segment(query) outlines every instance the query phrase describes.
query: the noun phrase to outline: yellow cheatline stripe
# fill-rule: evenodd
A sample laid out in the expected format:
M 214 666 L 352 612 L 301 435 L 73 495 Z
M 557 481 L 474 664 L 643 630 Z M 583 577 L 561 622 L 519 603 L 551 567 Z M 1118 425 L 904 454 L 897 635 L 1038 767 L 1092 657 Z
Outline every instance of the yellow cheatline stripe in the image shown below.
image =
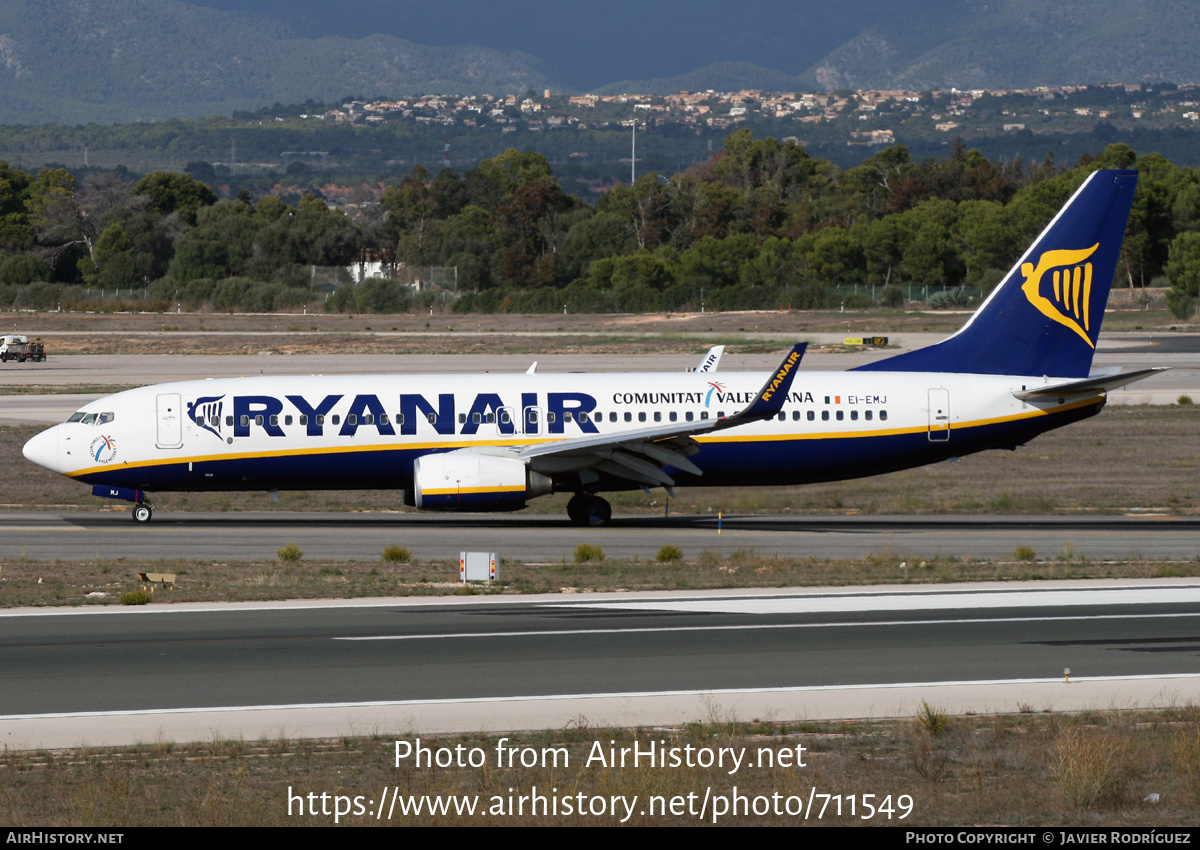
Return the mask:
M 423 496 L 449 495 L 472 494 L 503 493 L 508 493 L 515 492 L 524 493 L 526 488 L 523 484 L 519 486 L 487 487 L 468 487 L 454 488 L 422 489 Z
M 339 446 L 230 454 L 174 457 L 99 466 L 63 473 L 66 477 L 79 477 L 115 469 L 139 469 L 165 465 L 315 455 L 391 451 L 448 450 L 486 446 L 517 447 L 564 441 L 571 438 L 556 440 L 545 438 L 527 438 L 523 439 L 461 442 L 436 442 Z M 902 428 L 848 431 L 826 431 L 811 433 L 744 436 L 720 435 L 693 437 L 698 443 L 781 442 L 804 440 L 845 439 L 903 435 L 929 432 L 929 425 Z M 956 431 L 1056 414 L 1094 404 L 1104 398 L 1105 393 L 1099 393 L 1083 400 L 1049 409 L 1035 409 L 1012 415 L 952 424 L 951 430 Z

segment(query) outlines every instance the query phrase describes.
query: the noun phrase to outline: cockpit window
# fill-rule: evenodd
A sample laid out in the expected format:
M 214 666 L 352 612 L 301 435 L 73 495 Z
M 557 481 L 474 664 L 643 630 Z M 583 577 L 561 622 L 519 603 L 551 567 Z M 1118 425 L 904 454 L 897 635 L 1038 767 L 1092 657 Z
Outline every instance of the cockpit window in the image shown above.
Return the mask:
M 111 422 L 116 418 L 113 412 L 90 413 L 82 411 L 79 411 L 71 415 L 67 421 L 70 423 L 78 422 L 85 425 L 102 425 Z

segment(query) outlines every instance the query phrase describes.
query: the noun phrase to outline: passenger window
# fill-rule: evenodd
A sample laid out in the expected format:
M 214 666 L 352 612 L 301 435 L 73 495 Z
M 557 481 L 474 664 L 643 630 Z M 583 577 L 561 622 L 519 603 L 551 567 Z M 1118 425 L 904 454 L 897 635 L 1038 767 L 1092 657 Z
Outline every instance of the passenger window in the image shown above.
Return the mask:
M 867 410 L 864 415 L 866 421 L 871 421 L 873 417 L 873 413 L 871 410 Z
M 685 414 L 685 420 L 689 422 L 693 421 L 694 415 L 692 411 L 686 411 Z
M 701 411 L 700 414 L 700 419 L 702 420 L 706 420 L 710 417 L 708 417 L 708 412 L 706 411 Z
M 271 415 L 270 419 L 270 423 L 273 427 L 278 425 L 278 415 Z
M 795 409 L 792 413 L 792 421 L 799 421 L 801 418 L 801 412 Z
M 547 412 L 547 423 L 555 423 L 555 414 L 552 412 Z
M 218 415 L 214 414 L 210 418 L 209 424 L 214 428 L 219 426 L 220 419 Z
M 580 423 L 587 423 L 589 420 L 588 413 L 582 411 L 578 414 L 577 418 Z
M 364 414 L 363 419 L 363 423 L 366 425 L 374 425 L 373 418 L 373 414 Z
M 427 413 L 427 419 L 430 424 L 437 424 L 437 414 L 433 413 Z M 465 422 L 465 418 L 459 421 Z M 461 416 L 465 416 L 465 414 L 461 414 Z
M 880 421 L 885 421 L 888 419 L 887 412 L 881 409 L 879 416 Z
M 324 414 L 316 414 L 316 424 L 321 426 L 325 423 L 325 418 Z
M 653 417 L 655 422 L 662 422 L 661 411 L 655 411 Z
M 719 419 L 723 419 L 727 416 L 726 415 L 724 411 L 719 411 L 717 415 L 718 420 Z
M 248 415 L 242 415 L 241 418 L 241 423 L 240 423 L 242 427 L 248 427 L 250 421 Z
M 844 413 L 841 409 L 836 412 L 836 419 L 839 421 L 843 421 L 844 417 Z
M 671 411 L 669 414 L 669 418 L 671 422 L 677 421 L 678 415 L 676 411 Z
M 381 413 L 379 418 L 379 422 L 381 425 L 385 425 L 389 424 L 389 419 L 386 413 Z
M 261 427 L 264 423 L 264 419 L 263 415 L 259 414 L 260 415 L 256 415 L 254 420 L 256 425 Z
M 460 424 L 466 424 L 466 413 L 459 413 L 458 418 Z M 476 418 L 476 423 L 478 423 L 478 414 L 475 414 Z M 431 417 L 430 422 L 434 421 Z
M 502 410 L 500 414 L 500 420 L 501 424 L 510 424 L 510 418 L 508 410 Z
M 779 421 L 785 421 L 786 417 L 785 413 L 781 411 L 777 415 L 778 422 Z
M 347 425 L 357 425 L 357 414 L 349 414 L 347 417 Z
M 638 413 L 638 422 L 646 422 L 646 414 L 643 410 Z
M 303 426 L 307 426 L 308 422 L 308 416 L 305 414 L 301 414 L 299 417 L 299 424 Z
M 232 415 L 226 415 L 226 425 L 231 427 L 234 423 L 234 419 Z
M 489 424 L 495 424 L 495 413 L 490 412 L 485 415 L 485 421 Z
M 822 421 L 829 421 L 830 418 L 828 409 L 821 412 L 821 417 Z
M 850 413 L 850 417 L 852 421 L 858 421 L 858 411 L 853 409 Z
M 570 411 L 564 411 L 563 416 L 564 422 L 568 422 L 572 421 L 573 417 L 573 413 Z
M 808 421 L 815 421 L 815 411 L 809 410 L 806 417 Z
M 293 415 L 285 415 L 284 425 L 289 426 L 293 424 Z
M 340 422 L 340 415 L 334 414 L 331 418 L 331 423 L 334 425 L 338 425 Z
M 632 422 L 632 413 L 628 411 L 624 412 L 624 421 L 628 422 Z
M 472 422 L 477 425 L 482 423 L 482 417 L 480 413 L 476 412 L 472 414 Z

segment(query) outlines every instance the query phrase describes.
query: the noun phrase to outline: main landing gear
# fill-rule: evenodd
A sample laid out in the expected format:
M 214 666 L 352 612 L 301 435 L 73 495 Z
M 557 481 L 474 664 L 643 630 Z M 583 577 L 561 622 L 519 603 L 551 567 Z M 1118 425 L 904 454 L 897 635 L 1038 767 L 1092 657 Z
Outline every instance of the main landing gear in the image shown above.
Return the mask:
M 151 520 L 153 513 L 153 508 L 151 504 L 143 501 L 136 504 L 132 512 L 132 516 L 134 521 L 139 524 L 143 524 L 147 523 Z
M 605 525 L 610 522 L 612 513 L 611 506 L 606 500 L 598 496 L 585 494 L 577 494 L 568 501 L 567 512 L 572 524 L 580 526 L 590 526 Z

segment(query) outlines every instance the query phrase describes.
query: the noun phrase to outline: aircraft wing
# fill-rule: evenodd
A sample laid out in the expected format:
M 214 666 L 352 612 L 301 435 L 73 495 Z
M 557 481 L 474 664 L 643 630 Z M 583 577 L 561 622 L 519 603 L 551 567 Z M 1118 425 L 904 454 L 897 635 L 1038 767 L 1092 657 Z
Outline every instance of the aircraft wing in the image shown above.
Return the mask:
M 1119 368 L 1095 370 L 1088 378 L 1045 386 L 1014 393 L 1015 397 L 1024 400 L 1034 400 L 1040 398 L 1087 394 L 1111 390 L 1165 371 L 1171 367 L 1157 367 L 1121 372 Z
M 674 481 L 663 469 L 673 467 L 699 476 L 703 472 L 687 458 L 701 449 L 692 436 L 727 429 L 776 416 L 782 408 L 808 343 L 797 343 L 790 351 L 747 407 L 729 417 L 672 423 L 611 434 L 598 434 L 530 446 L 518 452 L 518 457 L 529 459 L 534 469 L 543 472 L 582 472 L 592 470 L 628 480 L 643 486 L 674 486 Z

